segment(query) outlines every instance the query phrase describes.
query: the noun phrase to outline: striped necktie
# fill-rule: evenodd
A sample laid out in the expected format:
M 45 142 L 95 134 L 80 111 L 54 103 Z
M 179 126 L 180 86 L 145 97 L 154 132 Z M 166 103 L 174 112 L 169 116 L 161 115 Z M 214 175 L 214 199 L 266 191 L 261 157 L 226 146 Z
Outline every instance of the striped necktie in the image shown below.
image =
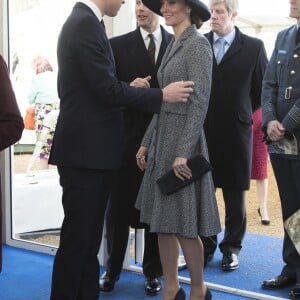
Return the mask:
M 148 47 L 148 52 L 150 59 L 151 62 L 154 67 L 155 65 L 155 56 L 156 48 L 154 40 L 153 34 L 148 34 L 149 39 L 150 39 Z

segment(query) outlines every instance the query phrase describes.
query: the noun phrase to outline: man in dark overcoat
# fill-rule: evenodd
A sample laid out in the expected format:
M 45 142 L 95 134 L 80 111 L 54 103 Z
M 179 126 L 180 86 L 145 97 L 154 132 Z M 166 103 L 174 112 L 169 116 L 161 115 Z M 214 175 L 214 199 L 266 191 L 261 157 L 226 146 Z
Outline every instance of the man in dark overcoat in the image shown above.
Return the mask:
M 137 195 L 143 174 L 136 164 L 136 155 L 145 132 L 152 118 L 152 113 L 142 112 L 133 108 L 123 107 L 124 129 L 123 141 L 124 145 L 124 153 L 122 161 L 122 167 L 115 173 L 114 184 L 108 205 L 106 216 L 106 231 L 108 250 L 108 257 L 106 271 L 101 277 L 100 282 L 100 291 L 111 291 L 114 287 L 115 281 L 119 279 L 127 246 L 130 225 L 136 228 L 145 228 L 144 238 L 145 242 L 143 261 L 143 272 L 145 276 L 145 293 L 149 295 L 156 295 L 161 290 L 160 277 L 162 273 L 156 233 L 150 233 L 147 225 L 139 223 L 139 212 L 134 206 Z M 117 77 L 121 80 L 132 84 L 138 86 L 138 80 L 135 78 L 151 76 L 149 83 L 151 87 L 158 87 L 156 75 L 157 71 L 166 48 L 172 37 L 173 36 L 159 25 L 159 16 L 152 12 L 139 0 L 137 0 L 135 8 L 136 19 L 139 26 L 136 30 L 110 40 L 116 64 Z M 154 52 L 155 56 L 155 64 L 151 60 L 151 54 L 148 50 L 150 46 L 150 39 L 149 34 L 152 34 L 154 41 L 155 48 Z
M 261 40 L 243 34 L 234 24 L 237 14 L 237 0 L 211 0 L 209 5 L 211 10 L 211 31 L 206 35 L 212 46 L 214 54 L 213 76 L 210 102 L 205 127 L 210 159 L 213 169 L 213 176 L 215 187 L 222 189 L 225 206 L 225 228 L 224 237 L 219 246 L 223 254 L 222 267 L 224 271 L 236 270 L 239 266 L 238 257 L 246 229 L 245 190 L 249 190 L 250 180 L 252 143 L 252 113 L 260 107 L 262 80 L 267 63 L 266 51 Z M 203 238 L 206 262 L 211 258 L 217 245 L 217 237 Z

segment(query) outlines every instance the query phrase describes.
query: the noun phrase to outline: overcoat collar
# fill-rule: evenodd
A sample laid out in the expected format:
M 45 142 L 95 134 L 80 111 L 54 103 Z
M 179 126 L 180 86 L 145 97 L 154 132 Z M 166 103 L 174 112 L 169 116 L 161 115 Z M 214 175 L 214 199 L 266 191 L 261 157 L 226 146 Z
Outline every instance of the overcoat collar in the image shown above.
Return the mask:
M 287 43 L 288 45 L 292 45 L 294 42 L 295 46 L 295 49 L 299 49 L 300 47 L 300 43 L 299 41 L 296 45 L 296 37 L 298 29 L 298 26 L 296 25 L 292 27 L 290 31 L 289 29 L 286 39 L 287 37 Z
M 221 65 L 232 56 L 239 52 L 242 47 L 244 43 L 244 40 L 243 35 L 240 30 L 236 27 L 235 28 L 236 33 L 235 38 L 225 54 L 219 65 Z M 211 30 L 210 32 L 206 34 L 206 37 L 208 38 L 213 50 L 213 44 L 214 42 L 213 37 L 213 33 Z M 214 65 L 217 65 L 217 63 L 214 55 Z
M 186 39 L 198 32 L 195 26 L 196 25 L 191 25 L 182 33 L 176 42 L 177 43 L 174 43 L 175 39 L 174 36 L 170 43 L 168 47 L 161 63 L 161 67 L 162 69 L 166 66 L 169 61 L 174 55 L 183 45 Z
M 282 57 L 291 57 L 295 51 L 299 51 L 300 47 L 300 43 L 299 41 L 296 45 L 296 41 L 297 29 L 298 31 L 297 25 L 293 25 L 295 26 L 292 26 L 286 30 L 282 38 L 282 41 L 275 45 L 279 45 L 276 49 L 278 55 L 280 55 Z

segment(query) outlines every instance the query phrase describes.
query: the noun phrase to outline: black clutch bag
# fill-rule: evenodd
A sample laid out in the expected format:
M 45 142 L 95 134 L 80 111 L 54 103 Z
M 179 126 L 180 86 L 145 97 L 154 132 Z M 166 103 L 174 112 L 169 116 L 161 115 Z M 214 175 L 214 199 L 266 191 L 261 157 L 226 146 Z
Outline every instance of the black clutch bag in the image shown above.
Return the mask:
M 206 173 L 212 169 L 210 164 L 201 154 L 187 160 L 187 166 L 191 169 L 192 173 L 192 177 L 189 179 L 182 180 L 177 177 L 172 169 L 162 176 L 156 181 L 160 188 L 161 192 L 165 195 L 170 195 L 187 185 L 200 178 Z

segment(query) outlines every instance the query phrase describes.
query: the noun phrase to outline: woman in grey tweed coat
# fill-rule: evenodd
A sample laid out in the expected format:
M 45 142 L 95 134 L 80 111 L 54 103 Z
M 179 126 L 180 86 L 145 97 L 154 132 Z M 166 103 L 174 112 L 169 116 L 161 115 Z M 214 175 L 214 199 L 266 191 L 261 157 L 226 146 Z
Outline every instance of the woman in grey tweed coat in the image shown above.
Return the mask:
M 141 210 L 141 221 L 150 225 L 150 231 L 158 233 L 159 247 L 165 281 L 164 300 L 175 299 L 185 299 L 183 290 L 179 288 L 179 283 L 177 277 L 177 260 L 179 253 L 179 243 L 182 248 L 191 277 L 191 299 L 209 299 L 210 294 L 203 282 L 203 248 L 199 235 L 210 236 L 220 232 L 220 224 L 211 172 L 207 173 L 203 177 L 173 194 L 168 196 L 162 194 L 156 182 L 157 179 L 173 167 L 176 176 L 183 179 L 192 175 L 186 163 L 187 159 L 201 153 L 208 159 L 207 147 L 203 129 L 203 125 L 207 111 L 210 93 L 212 66 L 212 52 L 210 44 L 204 36 L 197 31 L 196 25 L 201 26 L 202 22 L 209 19 L 210 14 L 205 5 L 198 0 L 162 0 L 144 0 L 143 3 L 156 13 L 161 13 L 165 18 L 167 25 L 172 25 L 174 32 L 174 37 L 166 51 L 157 75 L 161 88 L 172 82 L 190 80 L 194 82 L 194 91 L 186 103 L 172 104 L 163 103 L 160 114 L 155 114 L 146 132 L 137 155 L 137 162 L 140 168 L 145 172 L 136 203 L 136 207 Z M 147 154 L 147 166 L 144 160 Z

